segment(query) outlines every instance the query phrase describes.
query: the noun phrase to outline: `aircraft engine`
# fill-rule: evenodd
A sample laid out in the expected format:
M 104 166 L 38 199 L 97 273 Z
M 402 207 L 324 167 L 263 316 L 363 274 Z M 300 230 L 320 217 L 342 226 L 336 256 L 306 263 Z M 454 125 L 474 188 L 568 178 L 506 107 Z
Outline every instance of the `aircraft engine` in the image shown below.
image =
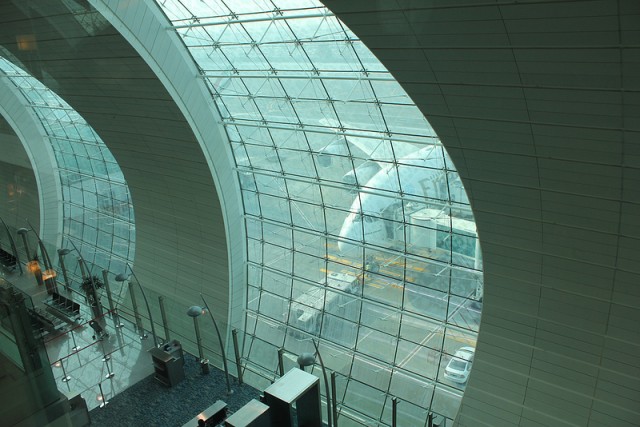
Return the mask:
M 381 167 L 379 163 L 374 161 L 366 161 L 357 167 L 353 170 L 348 172 L 343 176 L 342 181 L 345 184 L 352 186 L 358 184 L 361 186 L 368 182 L 373 176 L 381 170 Z
M 317 156 L 317 164 L 322 167 L 327 167 L 331 166 L 333 156 L 349 156 L 349 149 L 347 141 L 345 137 L 340 137 L 339 139 L 333 142 L 322 148 L 319 152 Z

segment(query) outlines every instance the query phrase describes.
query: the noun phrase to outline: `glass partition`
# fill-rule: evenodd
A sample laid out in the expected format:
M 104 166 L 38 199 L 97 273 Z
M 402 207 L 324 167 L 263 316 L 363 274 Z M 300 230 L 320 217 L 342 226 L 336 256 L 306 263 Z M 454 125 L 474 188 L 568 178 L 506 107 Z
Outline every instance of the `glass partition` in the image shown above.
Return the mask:
M 133 209 L 129 192 L 123 175 L 113 156 L 96 133 L 79 114 L 55 93 L 15 64 L 0 55 L 0 73 L 4 74 L 24 98 L 25 108 L 30 109 L 41 123 L 46 133 L 43 137 L 50 143 L 54 153 L 62 188 L 63 228 L 62 248 L 74 249 L 73 242 L 87 262 L 94 263 L 101 269 L 117 271 L 124 270 L 125 263 L 133 261 L 135 244 L 135 230 Z M 77 289 L 83 279 L 77 262 L 69 262 L 68 278 Z M 31 252 L 25 259 L 30 260 L 37 251 L 38 239 L 34 233 L 29 233 L 27 237 Z M 57 246 L 50 242 L 43 242 L 54 264 L 58 264 Z M 19 251 L 24 254 L 24 245 L 18 236 L 13 234 Z M 25 223 L 20 226 L 31 229 L 31 225 Z

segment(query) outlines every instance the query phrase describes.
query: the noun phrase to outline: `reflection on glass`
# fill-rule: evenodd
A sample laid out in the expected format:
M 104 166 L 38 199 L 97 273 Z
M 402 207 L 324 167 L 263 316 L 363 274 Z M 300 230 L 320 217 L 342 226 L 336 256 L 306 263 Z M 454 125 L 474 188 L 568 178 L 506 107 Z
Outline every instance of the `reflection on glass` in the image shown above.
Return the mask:
M 82 252 L 82 256 L 91 265 L 96 267 L 93 274 L 102 269 L 123 271 L 126 263 L 132 261 L 134 256 L 135 236 L 134 216 L 129 191 L 121 171 L 112 155 L 95 132 L 78 113 L 52 91 L 16 65 L 0 56 L 0 73 L 6 75 L 24 97 L 26 103 L 42 123 L 54 152 L 62 186 L 63 204 L 63 236 L 62 247 L 70 246 L 68 240 L 73 241 Z M 77 263 L 69 263 L 69 272 L 79 284 L 80 272 Z

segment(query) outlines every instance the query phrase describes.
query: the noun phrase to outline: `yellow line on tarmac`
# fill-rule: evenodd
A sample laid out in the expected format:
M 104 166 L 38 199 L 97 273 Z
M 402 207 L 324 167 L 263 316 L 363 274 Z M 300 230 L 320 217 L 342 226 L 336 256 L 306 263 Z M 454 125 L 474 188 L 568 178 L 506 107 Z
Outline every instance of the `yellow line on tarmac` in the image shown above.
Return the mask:
M 384 286 L 378 284 L 374 282 L 369 280 L 365 280 L 365 284 L 372 287 L 382 289 Z M 339 272 L 343 273 L 348 274 L 353 274 L 353 271 L 347 270 L 348 269 L 344 269 Z M 329 272 L 328 270 L 324 268 L 320 268 L 320 271 L 324 273 L 328 273 Z
M 475 347 L 476 345 L 477 340 L 473 339 L 469 337 L 451 337 L 450 339 L 454 341 L 460 342 L 460 343 L 469 345 Z

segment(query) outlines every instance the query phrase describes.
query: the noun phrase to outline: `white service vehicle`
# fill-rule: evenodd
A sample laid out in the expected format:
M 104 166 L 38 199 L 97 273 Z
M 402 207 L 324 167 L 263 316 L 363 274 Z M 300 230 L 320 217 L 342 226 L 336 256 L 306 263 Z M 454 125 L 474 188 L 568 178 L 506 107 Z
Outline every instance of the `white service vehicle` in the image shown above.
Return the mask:
M 328 310 L 335 306 L 344 304 L 351 300 L 361 293 L 361 279 L 352 275 L 344 273 L 327 273 L 326 283 L 322 282 L 312 288 L 297 298 L 291 303 L 289 324 L 296 328 L 313 335 L 317 335 L 320 331 L 322 316 L 323 311 Z
M 472 365 L 475 353 L 475 348 L 465 346 L 458 349 L 445 368 L 444 376 L 451 381 L 461 384 L 467 383 L 468 378 Z

